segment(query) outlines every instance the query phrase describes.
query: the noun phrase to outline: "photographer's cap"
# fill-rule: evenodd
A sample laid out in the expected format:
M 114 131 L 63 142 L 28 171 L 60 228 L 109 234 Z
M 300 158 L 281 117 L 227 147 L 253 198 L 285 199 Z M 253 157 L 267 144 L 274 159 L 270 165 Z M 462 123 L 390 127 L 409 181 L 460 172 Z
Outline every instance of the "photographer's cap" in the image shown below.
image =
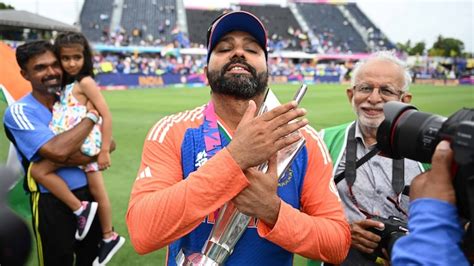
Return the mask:
M 212 51 L 215 47 L 221 38 L 228 33 L 234 31 L 241 31 L 246 32 L 253 36 L 264 51 L 266 60 L 268 58 L 267 43 L 267 33 L 265 28 L 262 22 L 254 15 L 248 12 L 244 11 L 233 11 L 221 15 L 214 20 L 208 30 L 207 35 L 207 62 L 209 62 L 210 56 Z

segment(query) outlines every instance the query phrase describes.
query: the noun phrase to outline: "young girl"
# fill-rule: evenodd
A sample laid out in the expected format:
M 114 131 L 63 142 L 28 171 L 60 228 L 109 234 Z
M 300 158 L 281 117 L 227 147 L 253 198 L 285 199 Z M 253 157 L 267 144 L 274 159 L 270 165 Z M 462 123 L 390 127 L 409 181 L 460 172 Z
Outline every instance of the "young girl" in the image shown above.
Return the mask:
M 81 240 L 87 235 L 97 209 L 103 233 L 103 239 L 100 244 L 99 254 L 93 265 L 105 265 L 124 243 L 125 239 L 114 232 L 111 219 L 111 207 L 107 192 L 105 188 L 101 171 L 107 169 L 111 164 L 109 148 L 111 143 L 112 129 L 111 115 L 106 102 L 93 78 L 93 67 L 91 50 L 86 38 L 81 33 L 73 32 L 59 34 L 55 41 L 56 54 L 64 71 L 63 78 L 63 84 L 67 84 L 61 93 L 59 101 L 53 106 L 53 117 L 50 127 L 57 134 L 68 130 L 85 118 L 89 108 L 97 110 L 102 120 L 100 126 L 99 116 L 88 114 L 87 118 L 98 122 L 85 141 L 80 151 L 87 156 L 97 156 L 97 163 L 91 163 L 84 167 L 88 180 L 89 188 L 96 202 L 82 202 L 74 196 L 62 179 L 54 173 L 57 168 L 52 162 L 45 160 L 32 164 L 31 173 L 34 179 L 45 187 L 68 206 L 78 216 L 78 227 L 76 233 L 76 239 Z

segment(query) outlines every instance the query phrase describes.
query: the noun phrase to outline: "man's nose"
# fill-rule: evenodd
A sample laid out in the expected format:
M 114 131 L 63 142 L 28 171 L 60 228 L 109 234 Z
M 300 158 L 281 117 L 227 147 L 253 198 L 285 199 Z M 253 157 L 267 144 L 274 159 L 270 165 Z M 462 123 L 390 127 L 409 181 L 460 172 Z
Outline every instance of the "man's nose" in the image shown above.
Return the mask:
M 245 49 L 244 51 L 243 47 L 236 47 L 234 50 L 233 56 L 232 57 L 238 56 L 236 57 L 241 57 L 245 58 Z
M 378 88 L 374 88 L 370 94 L 369 93 L 368 101 L 372 103 L 377 103 L 383 101 L 382 97 L 380 93 L 380 89 Z
M 54 66 L 49 66 L 47 69 L 47 74 L 50 75 L 56 75 L 58 73 L 57 68 L 53 67 Z

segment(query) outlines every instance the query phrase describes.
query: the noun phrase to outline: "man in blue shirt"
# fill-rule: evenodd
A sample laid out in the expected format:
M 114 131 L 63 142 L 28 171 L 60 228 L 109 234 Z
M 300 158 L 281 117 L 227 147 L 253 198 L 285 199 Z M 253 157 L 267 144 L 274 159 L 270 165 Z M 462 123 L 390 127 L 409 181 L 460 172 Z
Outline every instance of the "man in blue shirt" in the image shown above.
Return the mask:
M 73 212 L 63 203 L 43 187 L 37 185 L 31 177 L 29 171 L 31 165 L 44 157 L 64 167 L 58 169 L 57 173 L 65 182 L 69 188 L 81 201 L 93 201 L 88 189 L 86 174 L 76 165 L 84 165 L 94 159 L 83 155 L 80 151 L 80 147 L 94 125 L 97 114 L 94 110 L 80 123 L 74 128 L 56 136 L 48 127 L 52 117 L 52 107 L 57 98 L 57 92 L 61 89 L 62 73 L 59 61 L 54 54 L 52 45 L 45 41 L 35 41 L 19 46 L 16 52 L 17 61 L 21 69 L 22 76 L 32 84 L 32 92 L 10 106 L 6 111 L 4 117 L 4 125 L 7 136 L 14 143 L 25 172 L 24 188 L 30 193 L 31 197 L 30 201 L 32 210 L 33 229 L 36 237 L 39 265 L 73 265 L 75 253 L 75 265 L 91 265 L 97 254 L 101 231 L 98 219 L 94 221 L 86 238 L 79 242 L 75 242 L 77 219 Z
M 411 185 L 410 192 L 409 220 L 408 224 L 410 231 L 408 235 L 399 239 L 394 245 L 392 252 L 392 265 L 469 265 L 469 263 L 461 250 L 460 245 L 464 232 L 459 219 L 456 204 L 455 192 L 452 183 L 451 165 L 453 158 L 453 151 L 451 150 L 447 141 L 443 141 L 438 144 L 432 159 L 432 169 L 429 171 L 416 177 Z

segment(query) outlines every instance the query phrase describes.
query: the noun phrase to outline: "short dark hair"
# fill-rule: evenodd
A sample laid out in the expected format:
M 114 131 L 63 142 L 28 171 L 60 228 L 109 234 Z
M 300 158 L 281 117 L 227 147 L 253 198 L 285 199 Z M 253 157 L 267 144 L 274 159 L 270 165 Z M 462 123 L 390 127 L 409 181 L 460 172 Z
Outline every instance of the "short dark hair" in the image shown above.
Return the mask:
M 62 47 L 70 47 L 74 45 L 79 45 L 83 47 L 84 64 L 81 70 L 76 76 L 72 77 L 68 73 L 64 71 L 64 77 L 63 81 L 67 84 L 72 82 L 76 80 L 80 81 L 83 77 L 89 76 L 94 77 L 94 73 L 92 55 L 92 51 L 91 47 L 86 38 L 82 33 L 78 32 L 67 32 L 61 33 L 56 37 L 54 44 L 56 57 L 60 60 L 60 51 Z
M 26 70 L 26 65 L 28 62 L 32 57 L 46 53 L 48 51 L 50 51 L 54 53 L 54 49 L 53 45 L 49 42 L 44 40 L 37 40 L 39 41 L 34 41 L 25 43 L 17 47 L 16 52 L 16 59 L 18 64 L 22 70 Z

